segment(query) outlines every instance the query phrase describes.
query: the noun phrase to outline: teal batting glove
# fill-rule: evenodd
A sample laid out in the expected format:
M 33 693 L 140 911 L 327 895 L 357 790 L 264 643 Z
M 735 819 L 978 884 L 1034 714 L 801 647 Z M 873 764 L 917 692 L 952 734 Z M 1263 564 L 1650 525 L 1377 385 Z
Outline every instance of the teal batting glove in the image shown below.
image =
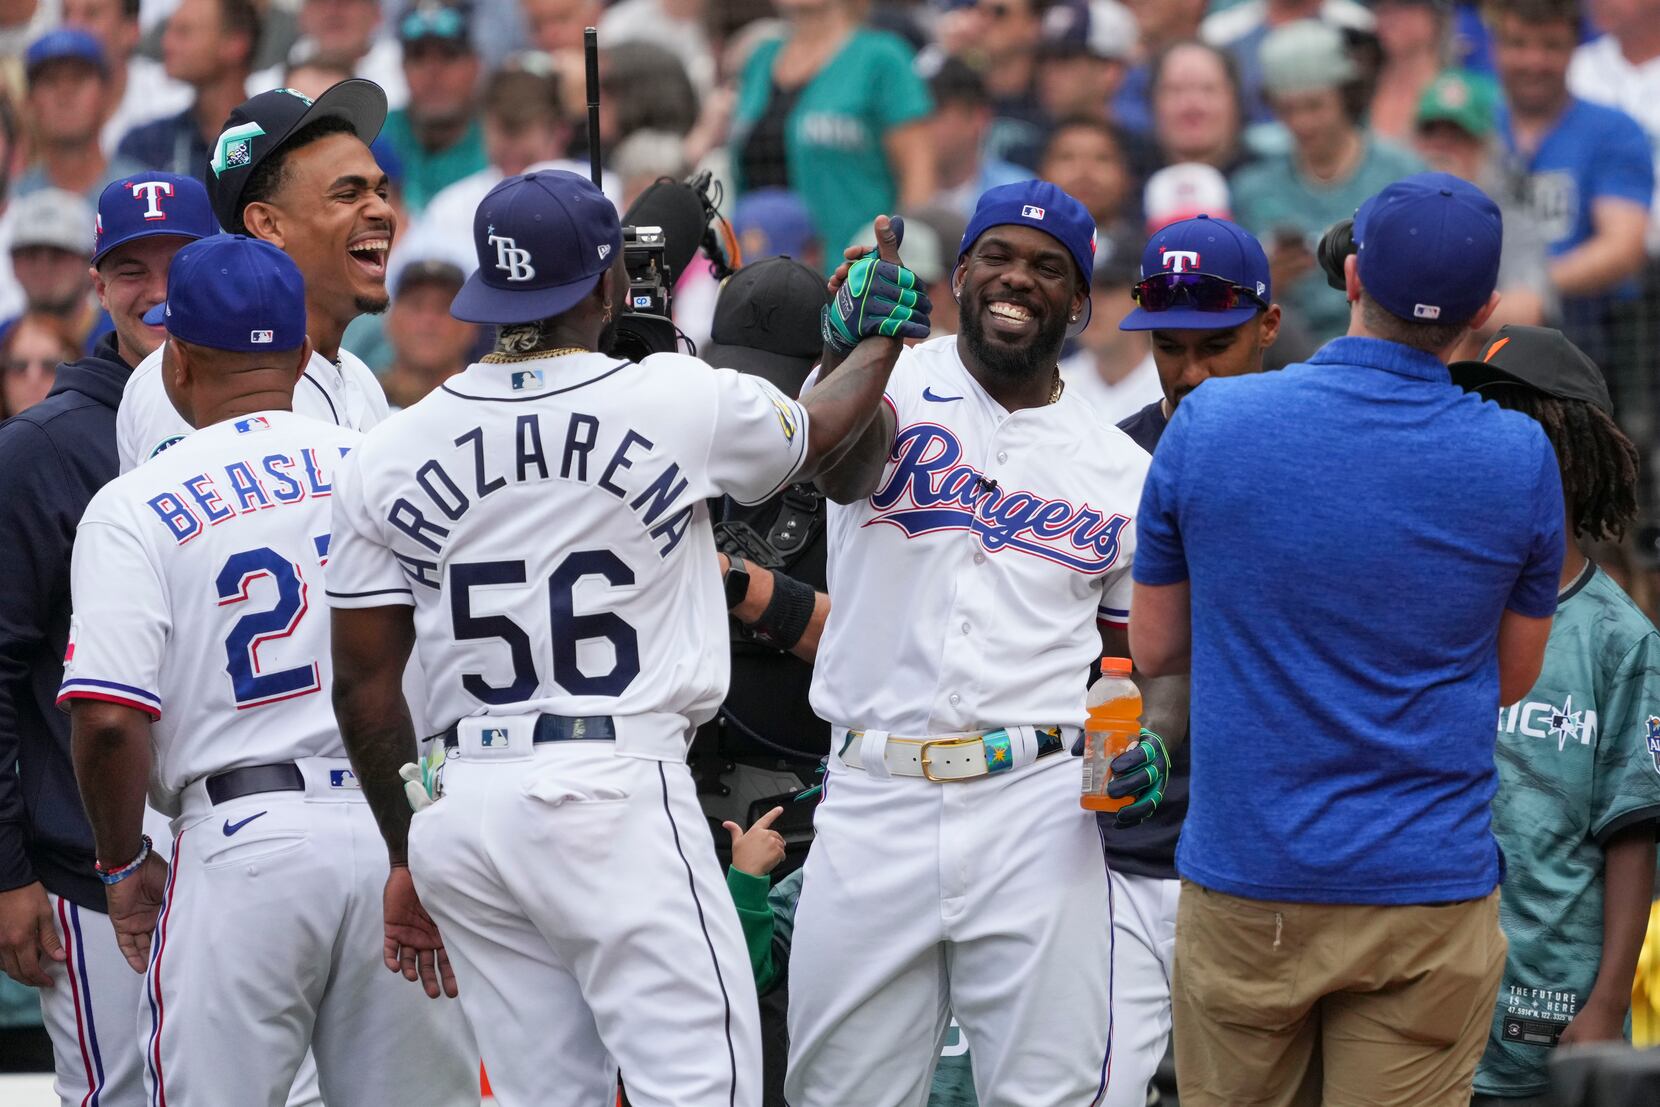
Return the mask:
M 1163 739 L 1151 730 L 1141 728 L 1139 742 L 1110 762 L 1111 777 L 1107 790 L 1108 796 L 1116 798 L 1134 796 L 1135 801 L 1116 812 L 1115 827 L 1122 829 L 1138 825 L 1153 816 L 1162 800 L 1169 775 L 1169 756 Z
M 821 313 L 821 330 L 825 344 L 841 356 L 849 354 L 862 338 L 873 336 L 906 339 L 926 339 L 930 330 L 931 301 L 921 289 L 915 274 L 907 268 L 872 255 L 853 263 L 848 276 L 833 300 Z

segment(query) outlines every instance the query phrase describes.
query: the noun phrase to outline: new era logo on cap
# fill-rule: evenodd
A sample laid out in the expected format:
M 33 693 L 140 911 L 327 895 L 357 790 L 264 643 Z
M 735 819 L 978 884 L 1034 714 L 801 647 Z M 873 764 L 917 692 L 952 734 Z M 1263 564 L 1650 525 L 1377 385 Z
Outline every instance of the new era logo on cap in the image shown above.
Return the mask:
M 1034 205 L 1024 205 L 1021 214 L 1025 218 L 1040 220 L 1044 220 L 1046 212 L 1044 208 Z

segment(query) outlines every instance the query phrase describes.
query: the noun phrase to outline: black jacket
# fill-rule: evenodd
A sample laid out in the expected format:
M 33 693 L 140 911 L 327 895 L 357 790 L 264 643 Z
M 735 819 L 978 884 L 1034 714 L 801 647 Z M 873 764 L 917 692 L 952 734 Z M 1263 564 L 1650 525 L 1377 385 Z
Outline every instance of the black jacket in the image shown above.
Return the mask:
M 113 332 L 99 342 L 91 356 L 59 367 L 53 390 L 45 400 L 0 425 L 0 892 L 39 881 L 50 891 L 88 909 L 106 911 L 103 889 L 94 873 L 92 836 L 72 770 L 68 717 L 54 706 L 68 637 L 71 552 L 77 525 L 91 497 L 117 474 L 116 409 L 131 368 L 118 356 Z

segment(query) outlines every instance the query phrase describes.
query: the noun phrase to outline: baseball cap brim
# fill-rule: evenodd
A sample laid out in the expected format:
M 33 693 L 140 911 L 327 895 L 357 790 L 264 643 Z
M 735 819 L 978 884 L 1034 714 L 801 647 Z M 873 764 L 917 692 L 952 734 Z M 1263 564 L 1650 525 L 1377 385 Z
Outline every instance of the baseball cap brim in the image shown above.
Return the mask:
M 789 396 L 794 396 L 799 392 L 801 385 L 818 361 L 817 357 L 791 356 L 748 347 L 708 342 L 699 349 L 700 359 L 717 368 L 727 368 L 766 380 Z
M 561 314 L 574 306 L 595 289 L 604 272 L 580 278 L 574 282 L 537 289 L 511 290 L 495 288 L 485 283 L 481 270 L 475 270 L 454 298 L 450 311 L 457 320 L 481 324 L 513 324 L 534 322 Z
M 165 326 L 167 302 L 163 301 L 147 311 L 141 318 L 146 325 L 153 326 Z
M 91 265 L 96 268 L 110 253 L 134 242 L 149 238 L 174 237 L 192 242 L 206 236 L 189 231 L 182 230 L 176 227 L 166 229 L 144 230 L 113 241 L 91 256 Z
M 1130 312 L 1119 326 L 1119 330 L 1130 331 L 1174 330 L 1224 330 L 1238 326 L 1254 318 L 1261 309 L 1254 306 L 1236 308 L 1218 312 L 1202 311 L 1190 307 L 1178 308 L 1160 312 L 1149 312 L 1138 306 Z

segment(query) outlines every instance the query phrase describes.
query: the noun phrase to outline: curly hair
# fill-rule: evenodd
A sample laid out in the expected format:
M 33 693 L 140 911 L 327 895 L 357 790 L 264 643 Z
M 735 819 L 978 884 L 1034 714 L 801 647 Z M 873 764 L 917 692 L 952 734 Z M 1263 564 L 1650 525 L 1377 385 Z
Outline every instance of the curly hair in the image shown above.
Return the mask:
M 1484 389 L 1483 396 L 1506 408 L 1526 414 L 1542 426 L 1559 460 L 1564 497 L 1571 512 L 1574 532 L 1590 540 L 1620 539 L 1637 515 L 1636 492 L 1639 467 L 1639 451 L 1607 412 L 1589 402 L 1556 398 L 1522 387 Z

